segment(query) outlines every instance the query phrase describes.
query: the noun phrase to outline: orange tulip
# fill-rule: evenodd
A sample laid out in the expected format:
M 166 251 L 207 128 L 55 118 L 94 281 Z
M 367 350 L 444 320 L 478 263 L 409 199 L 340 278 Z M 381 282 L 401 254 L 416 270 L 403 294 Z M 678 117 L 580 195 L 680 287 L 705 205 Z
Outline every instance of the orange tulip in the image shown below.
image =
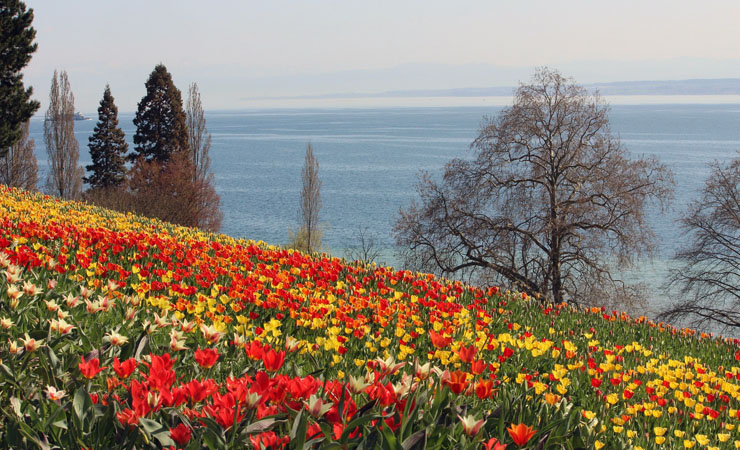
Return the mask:
M 472 363 L 474 361 L 477 350 L 475 346 L 471 345 L 468 347 L 461 345 L 457 353 L 461 361 L 468 363 Z
M 467 387 L 469 383 L 467 380 L 467 373 L 458 370 L 449 374 L 449 379 L 446 383 L 450 386 L 450 390 L 454 393 L 459 394 L 464 391 Z
M 434 346 L 439 349 L 445 348 L 447 346 L 452 342 L 452 338 L 450 337 L 445 338 L 441 333 L 437 333 L 431 329 L 429 332 L 429 336 Z
M 482 380 L 475 384 L 475 392 L 477 396 L 481 399 L 485 399 L 491 396 L 493 391 L 492 387 L 493 387 L 493 380 Z
M 511 425 L 506 429 L 518 447 L 522 447 L 526 445 L 529 440 L 533 437 L 536 431 L 531 427 L 521 423 L 517 425 Z

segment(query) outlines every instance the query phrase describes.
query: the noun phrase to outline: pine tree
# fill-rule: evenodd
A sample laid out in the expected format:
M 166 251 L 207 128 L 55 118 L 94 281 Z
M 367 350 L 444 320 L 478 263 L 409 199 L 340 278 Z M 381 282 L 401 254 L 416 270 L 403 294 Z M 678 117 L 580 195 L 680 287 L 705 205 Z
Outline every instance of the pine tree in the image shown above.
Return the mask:
M 36 51 L 38 45 L 33 42 L 36 32 L 31 26 L 33 18 L 33 9 L 26 10 L 25 4 L 17 0 L 3 0 L 0 4 L 0 157 L 4 156 L 12 145 L 20 139 L 23 132 L 23 125 L 39 107 L 39 102 L 31 100 L 32 88 L 24 89 L 21 71 L 30 61 L 32 53 Z
M 175 151 L 188 151 L 188 136 L 185 115 L 180 91 L 175 87 L 170 74 L 164 65 L 158 64 L 150 75 L 146 83 L 147 93 L 138 104 L 138 108 L 134 120 L 137 130 L 134 136 L 135 152 L 128 158 L 135 160 L 142 157 L 149 161 L 166 162 Z
M 92 163 L 85 168 L 91 172 L 90 176 L 84 178 L 84 182 L 90 185 L 93 189 L 119 186 L 126 176 L 125 156 L 128 150 L 128 145 L 125 140 L 125 136 L 119 125 L 117 116 L 118 110 L 114 102 L 114 98 L 111 94 L 110 88 L 107 84 L 98 111 L 99 118 L 93 133 L 88 140 Z

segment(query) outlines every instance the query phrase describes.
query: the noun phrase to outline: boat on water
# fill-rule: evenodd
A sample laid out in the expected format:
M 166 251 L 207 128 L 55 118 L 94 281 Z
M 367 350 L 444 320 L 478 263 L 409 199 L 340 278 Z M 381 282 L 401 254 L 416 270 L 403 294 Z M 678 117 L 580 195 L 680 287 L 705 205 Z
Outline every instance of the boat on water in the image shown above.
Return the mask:
M 73 117 L 75 121 L 80 120 L 90 120 L 90 118 L 86 117 L 79 112 L 76 112 Z

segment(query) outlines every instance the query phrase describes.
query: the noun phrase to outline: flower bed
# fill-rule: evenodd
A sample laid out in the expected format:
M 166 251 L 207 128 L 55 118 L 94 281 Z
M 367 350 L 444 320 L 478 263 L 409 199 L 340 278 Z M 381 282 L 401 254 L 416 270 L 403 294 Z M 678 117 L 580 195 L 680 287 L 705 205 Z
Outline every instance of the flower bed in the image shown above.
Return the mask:
M 492 448 L 740 448 L 738 341 L 720 339 L 601 309 L 578 310 L 564 305 L 544 305 L 524 294 L 475 287 L 422 274 L 363 265 L 327 257 L 312 257 L 257 242 L 239 240 L 0 186 L 0 441 L 13 448 L 189 448 Z

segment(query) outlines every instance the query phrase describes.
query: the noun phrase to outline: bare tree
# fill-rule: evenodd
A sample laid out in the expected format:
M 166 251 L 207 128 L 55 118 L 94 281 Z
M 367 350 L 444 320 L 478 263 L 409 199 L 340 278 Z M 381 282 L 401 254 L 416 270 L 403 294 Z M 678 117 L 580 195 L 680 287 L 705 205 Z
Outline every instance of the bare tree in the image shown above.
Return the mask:
M 9 148 L 9 152 L 0 158 L 0 183 L 10 186 L 21 188 L 27 190 L 37 190 L 38 172 L 37 160 L 34 154 L 35 141 L 29 138 L 29 121 L 26 121 L 21 128 L 21 136 L 19 140 Z
M 736 159 L 727 164 L 711 163 L 712 172 L 705 185 L 700 199 L 692 202 L 682 221 L 682 227 L 689 244 L 679 250 L 675 257 L 676 267 L 671 269 L 668 286 L 676 291 L 671 297 L 679 300 L 659 315 L 661 319 L 672 321 L 687 320 L 695 326 L 713 325 L 729 329 L 740 329 L 740 159 Z
M 309 142 L 306 152 L 304 166 L 302 170 L 302 187 L 300 200 L 299 219 L 301 223 L 298 230 L 291 237 L 291 242 L 288 246 L 310 253 L 317 251 L 321 246 L 322 231 L 319 225 L 319 213 L 322 205 L 320 193 L 321 182 L 318 176 L 319 166 L 318 162 L 315 158 L 311 144 Z
M 651 255 L 654 248 L 654 236 L 646 222 L 646 207 L 652 200 L 661 204 L 672 192 L 672 173 L 654 159 L 630 159 L 626 150 L 610 132 L 606 106 L 597 95 L 589 95 L 584 88 L 548 69 L 538 69 L 531 83 L 519 85 L 512 107 L 504 109 L 498 117 L 485 121 L 479 136 L 473 143 L 473 160 L 454 159 L 446 165 L 442 180 L 438 182 L 425 173 L 417 187 L 421 200 L 400 213 L 395 229 L 397 244 L 406 248 L 413 263 L 447 274 L 466 272 L 486 280 L 507 283 L 554 302 L 566 301 L 577 304 L 599 304 L 639 301 L 639 291 L 619 278 L 616 268 L 629 266 L 638 256 Z
M 146 161 L 143 157 L 137 160 L 131 170 L 128 186 L 129 203 L 127 205 L 124 199 L 114 199 L 123 207 L 145 216 L 159 218 L 166 221 L 186 226 L 197 227 L 207 231 L 217 232 L 220 228 L 223 215 L 219 208 L 218 196 L 212 185 L 191 180 L 194 169 L 188 154 L 182 150 L 173 153 L 166 162 Z
M 214 176 L 210 168 L 210 161 L 211 135 L 206 127 L 206 121 L 200 94 L 196 83 L 192 83 L 189 87 L 186 105 L 186 124 L 189 148 L 189 157 L 192 168 L 192 176 L 193 190 L 199 195 L 195 195 L 195 203 L 189 207 L 194 210 L 199 217 L 197 221 L 200 227 L 212 231 L 218 231 L 224 214 L 220 210 L 220 196 L 216 193 Z
M 188 96 L 186 103 L 186 124 L 188 132 L 188 139 L 190 155 L 191 160 L 195 168 L 195 177 L 199 180 L 207 180 L 210 173 L 210 158 L 209 153 L 211 145 L 211 136 L 206 127 L 206 121 L 199 91 L 196 83 L 192 83 L 189 87 Z
M 82 192 L 82 178 L 84 174 L 84 169 L 78 165 L 79 155 L 79 146 L 74 134 L 74 99 L 66 71 L 62 71 L 60 76 L 55 70 L 51 86 L 49 107 L 45 115 L 44 128 L 44 136 L 49 162 L 49 170 L 47 176 L 47 192 L 65 199 L 76 199 L 80 197 Z
M 347 260 L 360 261 L 367 264 L 377 261 L 380 256 L 380 250 L 376 244 L 375 237 L 371 235 L 367 226 L 358 228 L 356 236 L 357 239 L 354 247 L 349 247 L 346 251 L 346 256 Z

